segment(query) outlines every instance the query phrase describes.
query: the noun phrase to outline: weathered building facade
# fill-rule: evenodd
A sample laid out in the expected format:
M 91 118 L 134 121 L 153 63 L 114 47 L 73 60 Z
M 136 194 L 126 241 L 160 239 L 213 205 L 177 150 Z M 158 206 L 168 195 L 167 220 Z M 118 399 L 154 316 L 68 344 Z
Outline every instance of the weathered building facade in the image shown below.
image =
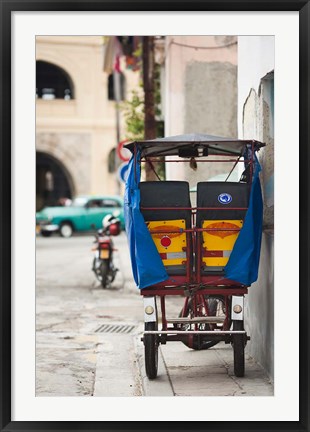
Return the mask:
M 103 38 L 99 36 L 38 36 L 36 40 L 37 88 L 36 97 L 36 170 L 37 209 L 45 204 L 54 203 L 61 197 L 70 197 L 81 194 L 101 193 L 108 194 L 118 193 L 119 187 L 116 173 L 109 170 L 109 161 L 117 144 L 115 102 L 109 96 L 109 75 L 103 71 Z M 139 75 L 124 68 L 124 79 L 127 91 L 137 86 Z
M 169 136 L 190 133 L 204 133 L 212 135 L 231 137 L 237 137 L 237 36 L 167 36 L 165 51 L 165 103 L 164 107 L 165 119 L 165 135 Z M 204 170 L 203 179 L 210 178 L 227 171 L 227 164 L 208 164 L 208 173 L 206 173 L 206 166 L 199 167 L 195 172 L 186 165 L 180 164 L 176 167 L 171 164 L 166 164 L 167 178 L 188 178 L 191 187 L 196 186 L 197 181 L 201 180 L 200 169 Z

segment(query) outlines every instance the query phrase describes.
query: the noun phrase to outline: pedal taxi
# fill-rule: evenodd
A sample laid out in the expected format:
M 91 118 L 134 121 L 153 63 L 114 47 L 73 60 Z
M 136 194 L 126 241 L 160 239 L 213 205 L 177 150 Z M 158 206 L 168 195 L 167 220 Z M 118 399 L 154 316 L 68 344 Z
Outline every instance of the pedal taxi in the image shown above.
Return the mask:
M 129 164 L 125 195 L 125 219 L 134 279 L 144 301 L 144 314 L 145 328 L 142 340 L 144 344 L 146 373 L 149 379 L 156 379 L 158 367 L 158 346 L 173 341 L 180 341 L 190 348 L 196 350 L 207 349 L 222 341 L 233 346 L 234 374 L 242 378 L 245 369 L 244 348 L 249 338 L 244 327 L 244 298 L 253 282 L 257 280 L 262 229 L 262 197 L 259 177 L 260 167 L 256 153 L 266 144 L 253 140 L 241 140 L 198 134 L 192 134 L 145 141 L 131 142 L 126 147 L 133 153 Z M 185 181 L 161 180 L 158 175 L 158 181 L 141 181 L 141 168 L 145 163 L 153 167 L 158 158 L 164 158 L 165 163 L 185 163 L 198 170 L 207 181 L 199 181 L 196 186 L 196 202 L 192 204 L 189 183 Z M 208 181 L 210 164 L 225 163 L 229 168 L 227 177 L 220 181 Z M 166 300 L 167 296 L 180 296 L 184 299 L 182 308 L 177 316 L 166 316 Z M 240 173 L 236 181 L 230 181 L 232 176 Z

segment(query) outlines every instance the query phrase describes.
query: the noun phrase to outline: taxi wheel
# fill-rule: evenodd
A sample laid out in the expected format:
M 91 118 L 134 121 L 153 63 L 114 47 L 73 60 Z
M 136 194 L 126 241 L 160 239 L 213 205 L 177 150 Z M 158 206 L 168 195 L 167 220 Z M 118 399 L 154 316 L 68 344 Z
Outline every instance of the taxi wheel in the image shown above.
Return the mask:
M 157 378 L 158 364 L 158 336 L 154 334 L 144 335 L 145 359 L 145 365 L 146 373 L 147 377 L 151 380 Z M 157 330 L 157 323 L 153 322 L 148 322 L 150 323 L 145 323 L 145 331 Z
M 197 350 L 203 350 L 211 348 L 219 343 L 219 341 L 210 339 L 208 341 L 207 338 L 202 335 L 197 334 L 195 335 L 190 335 L 182 341 L 185 345 L 192 349 Z M 220 296 L 216 297 L 208 296 L 206 299 L 208 306 L 209 311 L 208 312 L 209 316 L 215 316 L 218 314 L 219 306 L 221 306 L 222 310 L 225 310 L 225 305 L 224 298 Z M 192 301 L 190 300 L 187 305 L 187 307 L 183 313 L 183 309 L 179 312 L 179 317 L 186 317 L 191 318 L 194 314 L 192 305 Z M 199 327 L 200 330 L 210 331 L 212 329 L 209 324 L 200 324 Z M 186 331 L 186 330 L 190 330 L 190 325 L 186 324 L 182 324 L 179 329 Z M 207 316 L 206 311 L 204 311 L 201 316 Z
M 68 222 L 65 222 L 61 224 L 59 230 L 61 236 L 65 238 L 69 238 L 71 237 L 73 233 L 73 229 L 72 225 Z
M 245 335 L 243 334 L 235 334 L 234 336 L 233 334 L 233 338 L 232 345 L 233 343 L 234 363 L 234 373 L 236 377 L 242 377 L 244 376 L 245 368 L 245 364 L 244 349 L 245 345 L 244 341 Z M 233 330 L 244 330 L 244 328 L 243 321 L 235 320 L 233 322 Z

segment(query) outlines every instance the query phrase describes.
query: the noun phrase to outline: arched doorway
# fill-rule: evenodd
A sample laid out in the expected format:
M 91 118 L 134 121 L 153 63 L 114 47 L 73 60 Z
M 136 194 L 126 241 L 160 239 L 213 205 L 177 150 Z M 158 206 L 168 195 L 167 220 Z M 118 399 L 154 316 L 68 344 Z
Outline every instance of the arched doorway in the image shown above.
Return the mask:
M 71 198 L 74 193 L 73 183 L 70 174 L 61 162 L 49 154 L 41 152 L 36 152 L 36 209 L 37 211 L 46 206 L 51 206 L 60 205 L 61 199 L 64 198 Z

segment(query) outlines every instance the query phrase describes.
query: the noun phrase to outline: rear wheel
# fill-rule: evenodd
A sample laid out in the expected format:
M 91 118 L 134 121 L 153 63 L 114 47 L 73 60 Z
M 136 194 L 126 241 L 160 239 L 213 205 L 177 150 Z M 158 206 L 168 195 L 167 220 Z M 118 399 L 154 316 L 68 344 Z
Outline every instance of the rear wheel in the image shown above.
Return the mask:
M 208 311 L 203 304 L 198 305 L 196 313 L 198 316 L 205 317 L 209 316 L 212 317 L 225 317 L 226 313 L 225 301 L 224 297 L 220 296 L 215 297 L 213 296 L 205 296 L 205 301 Z M 182 342 L 187 346 L 195 350 L 199 350 L 208 349 L 214 346 L 220 342 L 217 340 L 211 339 L 206 335 L 202 335 L 196 334 L 194 335 L 190 335 Z M 198 325 L 198 330 L 204 331 L 219 330 L 224 329 L 224 324 L 216 324 L 202 323 Z M 184 317 L 191 318 L 195 316 L 192 303 L 190 299 L 184 312 L 183 308 L 179 315 L 179 317 Z M 180 327 L 181 330 L 191 330 L 190 324 L 182 324 Z M 230 321 L 227 325 L 230 326 Z M 229 310 L 228 315 L 229 317 Z
M 244 354 L 245 342 L 245 334 L 234 334 L 233 336 L 233 340 L 232 345 L 233 343 L 234 361 L 234 373 L 236 377 L 242 377 L 244 376 L 245 368 L 245 359 Z M 243 321 L 235 320 L 233 322 L 233 330 L 244 330 L 244 326 Z
M 157 377 L 158 365 L 158 336 L 154 334 L 148 334 L 144 336 L 145 360 L 145 364 L 146 374 L 149 379 L 154 379 Z M 153 322 L 148 322 L 150 323 L 145 323 L 145 331 L 157 330 L 157 323 Z
M 102 287 L 102 288 L 106 288 L 108 284 L 108 278 L 109 266 L 109 262 L 107 261 L 101 261 L 100 268 L 99 267 L 100 276 L 100 280 Z

